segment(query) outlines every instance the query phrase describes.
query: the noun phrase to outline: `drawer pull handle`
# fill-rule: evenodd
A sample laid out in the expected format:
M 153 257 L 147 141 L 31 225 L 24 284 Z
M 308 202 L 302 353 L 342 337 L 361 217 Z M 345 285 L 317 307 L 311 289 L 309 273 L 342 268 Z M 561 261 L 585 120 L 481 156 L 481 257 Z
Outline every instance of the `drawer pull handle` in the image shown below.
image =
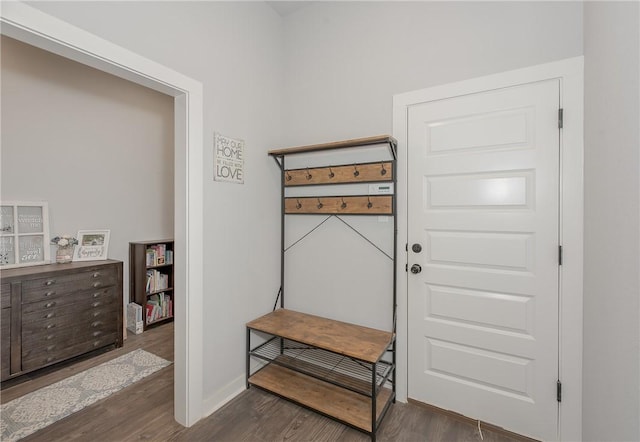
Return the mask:
M 94 283 L 91 285 L 95 288 L 99 287 L 103 284 L 99 281 Z
M 102 312 L 98 311 L 93 313 L 93 317 L 96 317 L 101 315 L 101 313 Z
M 92 306 L 92 307 L 96 307 L 101 305 L 101 302 L 99 301 L 97 301 L 93 303 Z
M 94 333 L 93 331 L 93 336 L 96 337 L 102 334 L 102 331 L 95 331 Z
M 44 361 L 47 363 L 52 361 L 56 358 L 52 357 L 49 357 Z
M 54 338 L 56 336 L 54 335 L 47 335 L 45 338 L 45 340 L 50 340 Z
M 93 344 L 94 347 L 97 347 L 101 345 L 101 341 L 95 341 Z
M 55 291 L 49 291 L 45 293 L 44 296 L 47 297 L 57 294 L 56 293 Z
M 56 305 L 56 302 L 50 302 L 46 304 L 45 303 L 45 308 L 50 308 Z
M 92 276 L 94 278 L 96 278 L 100 276 L 101 275 L 100 272 L 94 272 Z
M 55 349 L 56 347 L 55 345 L 52 345 L 48 346 L 46 350 L 49 351 L 51 351 Z
M 96 321 L 91 324 L 92 327 L 96 327 L 102 324 L 102 322 L 100 321 Z
M 54 313 L 49 313 L 43 317 L 46 319 L 48 319 L 53 317 L 54 315 Z
M 100 296 L 102 294 L 99 292 L 94 293 L 92 296 L 94 297 L 92 298 L 96 298 Z
M 49 324 L 44 328 L 46 329 L 50 329 L 55 327 L 55 324 Z
M 54 280 L 48 280 L 45 282 L 45 286 L 50 286 L 54 284 L 55 284 L 56 281 Z

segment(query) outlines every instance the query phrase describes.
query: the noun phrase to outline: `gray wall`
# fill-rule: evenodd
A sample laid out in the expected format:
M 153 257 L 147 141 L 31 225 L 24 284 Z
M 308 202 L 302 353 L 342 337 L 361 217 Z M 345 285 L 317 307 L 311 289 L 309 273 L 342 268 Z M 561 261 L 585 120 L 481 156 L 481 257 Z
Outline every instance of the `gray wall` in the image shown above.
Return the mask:
M 585 232 L 583 414 L 583 435 L 585 440 L 640 441 L 640 369 L 639 362 L 640 224 L 640 172 L 639 132 L 640 120 L 639 2 L 584 2 L 585 107 Z
M 282 135 L 284 143 L 294 145 L 392 132 L 392 95 L 400 93 L 575 56 L 582 54 L 582 5 L 578 2 L 383 2 L 318 2 L 285 18 L 286 76 L 283 112 L 286 129 Z
M 2 201 L 47 201 L 49 205 L 51 236 L 76 233 L 79 229 L 111 229 L 109 257 L 125 261 L 125 303 L 128 298 L 128 242 L 138 240 L 168 238 L 173 237 L 173 139 L 174 135 L 173 98 L 3 36 L 1 42 L 1 102 L 2 108 L 1 195 Z M 51 258 L 56 260 L 53 248 Z
M 204 337 L 204 412 L 209 411 L 244 385 L 245 322 L 271 310 L 279 285 L 279 172 L 266 150 L 279 146 L 281 130 L 281 105 L 283 73 L 283 51 L 281 18 L 264 2 L 41 2 L 30 5 L 202 82 L 204 87 L 204 264 L 205 273 L 203 305 Z M 241 185 L 213 181 L 213 132 L 245 140 L 245 184 Z

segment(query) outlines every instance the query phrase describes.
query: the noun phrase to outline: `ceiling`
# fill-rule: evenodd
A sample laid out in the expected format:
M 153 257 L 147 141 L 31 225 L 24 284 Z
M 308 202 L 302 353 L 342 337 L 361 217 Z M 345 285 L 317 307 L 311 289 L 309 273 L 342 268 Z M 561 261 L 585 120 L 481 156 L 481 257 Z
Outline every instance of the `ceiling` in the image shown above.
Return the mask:
M 285 17 L 297 11 L 302 8 L 313 5 L 316 2 L 312 1 L 266 1 L 266 3 L 276 11 L 280 16 Z

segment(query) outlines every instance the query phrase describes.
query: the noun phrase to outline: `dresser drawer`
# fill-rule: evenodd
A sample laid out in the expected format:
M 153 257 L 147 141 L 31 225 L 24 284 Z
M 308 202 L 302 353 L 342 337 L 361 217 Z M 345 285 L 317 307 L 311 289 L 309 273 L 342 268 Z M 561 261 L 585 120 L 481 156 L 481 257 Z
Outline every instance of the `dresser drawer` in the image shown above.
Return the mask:
M 117 343 L 117 333 L 114 332 L 107 335 L 102 336 L 83 342 L 72 345 L 63 345 L 61 349 L 56 345 L 45 347 L 41 347 L 36 350 L 23 352 L 22 359 L 22 371 L 28 371 L 46 366 L 75 356 L 113 344 Z
M 93 341 L 94 339 L 109 335 L 117 332 L 117 323 L 111 317 L 111 320 L 99 320 L 87 318 L 77 323 L 58 328 L 53 328 L 39 331 L 35 330 L 31 333 L 23 333 L 22 339 L 23 351 L 23 357 L 39 352 L 44 349 L 48 351 L 52 351 L 56 349 L 61 350 L 66 347 L 85 342 Z
M 4 309 L 7 308 L 11 307 L 11 285 L 8 283 L 4 283 L 0 284 L 0 308 Z
M 66 306 L 66 307 L 47 310 L 41 310 L 23 314 L 23 318 L 24 330 L 28 330 L 34 327 L 40 327 L 39 323 L 58 319 L 65 322 L 72 323 L 80 319 L 87 318 L 97 318 L 112 317 L 115 322 L 116 319 L 117 309 L 119 305 L 115 297 L 103 300 L 99 303 L 93 301 L 92 306 L 89 310 L 86 303 L 80 302 Z
M 97 268 L 82 272 L 70 274 L 64 274 L 43 278 L 24 281 L 22 285 L 22 304 L 28 303 L 56 298 L 80 291 L 104 287 L 115 286 L 117 279 L 117 273 L 114 267 Z
M 35 335 L 52 333 L 60 329 L 64 329 L 68 327 L 74 327 L 80 333 L 94 323 L 113 325 L 114 329 L 117 327 L 118 312 L 119 304 L 114 302 L 110 305 L 97 308 L 86 311 L 82 308 L 67 315 L 54 316 L 43 320 L 35 321 L 23 324 L 22 335 L 23 342 L 28 341 L 30 337 Z
M 23 327 L 28 325 L 28 323 L 56 317 L 69 315 L 84 310 L 89 310 L 99 308 L 116 302 L 118 298 L 115 286 L 108 288 L 82 292 L 67 296 L 40 301 L 22 305 L 22 315 Z

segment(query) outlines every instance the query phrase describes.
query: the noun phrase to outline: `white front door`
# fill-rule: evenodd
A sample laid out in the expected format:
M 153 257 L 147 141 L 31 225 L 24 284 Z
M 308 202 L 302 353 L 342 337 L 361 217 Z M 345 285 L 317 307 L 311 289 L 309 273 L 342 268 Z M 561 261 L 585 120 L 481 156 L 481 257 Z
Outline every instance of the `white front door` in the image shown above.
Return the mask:
M 559 139 L 558 116 L 560 89 L 559 80 L 549 80 L 428 102 L 408 107 L 408 254 L 409 258 L 408 341 L 408 394 L 410 398 L 481 420 L 530 437 L 551 440 L 558 438 L 557 381 L 558 377 L 559 221 Z

